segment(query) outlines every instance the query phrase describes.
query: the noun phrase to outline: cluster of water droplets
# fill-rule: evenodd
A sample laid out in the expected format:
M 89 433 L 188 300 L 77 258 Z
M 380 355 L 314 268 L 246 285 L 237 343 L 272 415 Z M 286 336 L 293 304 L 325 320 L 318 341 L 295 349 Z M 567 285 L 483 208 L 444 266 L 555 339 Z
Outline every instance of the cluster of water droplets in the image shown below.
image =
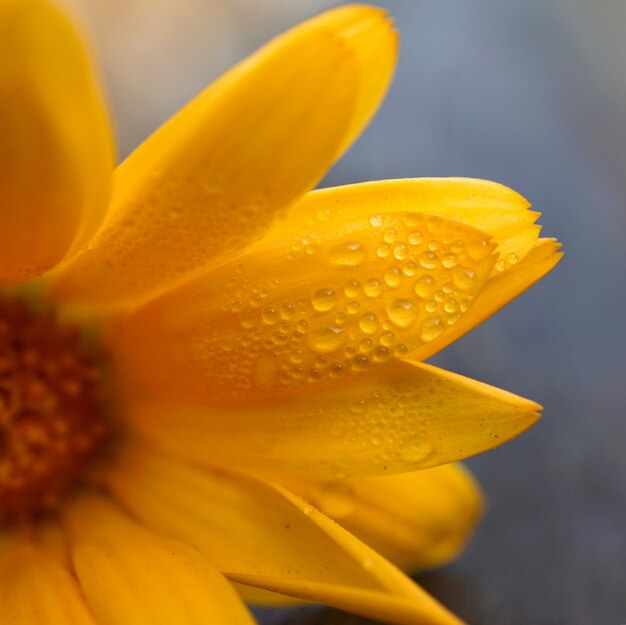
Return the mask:
M 279 386 L 293 387 L 308 383 L 332 380 L 406 354 L 423 344 L 434 340 L 457 321 L 473 302 L 490 270 L 492 246 L 485 237 L 450 220 L 416 213 L 373 214 L 352 228 L 349 236 L 339 240 L 324 228 L 310 228 L 298 234 L 285 250 L 285 261 L 298 269 L 284 276 L 263 276 L 253 267 L 253 258 L 240 263 L 227 279 L 223 311 L 236 318 L 237 328 L 211 347 L 211 369 L 229 378 L 229 388 L 234 392 Z M 318 220 L 323 223 L 329 220 L 327 212 L 317 211 Z M 302 282 L 311 285 L 305 295 Z

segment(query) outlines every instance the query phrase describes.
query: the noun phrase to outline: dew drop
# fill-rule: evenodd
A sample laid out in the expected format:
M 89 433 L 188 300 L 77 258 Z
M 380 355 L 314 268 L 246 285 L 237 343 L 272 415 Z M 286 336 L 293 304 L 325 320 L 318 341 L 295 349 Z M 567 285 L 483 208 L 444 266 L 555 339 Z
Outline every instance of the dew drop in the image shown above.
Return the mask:
M 398 267 L 391 267 L 385 271 L 384 276 L 384 281 L 387 286 L 391 288 L 397 288 L 401 283 L 403 278 L 402 273 Z
M 453 275 L 453 280 L 457 287 L 463 290 L 468 290 L 472 288 L 476 279 L 476 275 L 474 271 L 470 269 L 464 268 L 458 268 Z
M 449 298 L 445 301 L 444 305 L 444 309 L 447 313 L 452 314 L 458 312 L 459 308 L 459 304 L 457 300 L 453 298 Z
M 414 287 L 414 291 L 416 295 L 424 299 L 429 298 L 432 294 L 433 290 L 435 286 L 435 281 L 430 275 L 426 275 L 419 278 L 416 282 Z
M 432 455 L 434 450 L 432 445 L 424 441 L 425 442 L 418 443 L 412 442 L 403 448 L 400 453 L 402 460 L 409 463 L 416 463 L 421 462 L 427 459 Z
M 380 335 L 380 342 L 383 346 L 390 347 L 394 344 L 396 338 L 394 333 L 390 331 L 387 331 Z
M 338 349 L 342 346 L 345 339 L 344 330 L 335 326 L 326 326 L 316 330 L 310 334 L 309 343 L 312 349 L 321 353 L 329 353 Z
M 385 231 L 383 235 L 383 239 L 386 243 L 390 244 L 394 243 L 397 239 L 397 232 L 394 228 L 390 228 Z
M 263 309 L 261 316 L 264 323 L 268 325 L 272 325 L 278 322 L 279 318 L 278 311 L 273 307 L 270 307 Z
M 295 312 L 294 308 L 292 304 L 287 303 L 282 305 L 281 304 L 280 311 L 281 317 L 285 320 L 289 320 L 294 317 Z
M 447 254 L 445 255 L 444 255 L 441 262 L 443 267 L 447 269 L 450 269 L 456 266 L 457 262 L 457 260 L 456 255 L 452 254 Z
M 458 254 L 459 253 L 464 250 L 464 244 L 462 240 L 457 240 L 452 243 L 452 244 L 450 248 L 452 253 Z
M 377 248 L 376 252 L 378 257 L 381 258 L 385 258 L 389 256 L 391 252 L 389 245 L 386 243 L 381 243 Z
M 409 254 L 409 248 L 404 242 L 400 242 L 395 244 L 393 248 L 393 254 L 395 259 L 401 261 L 406 260 Z
M 506 257 L 507 262 L 512 265 L 516 264 L 519 260 L 517 254 L 513 253 L 509 253 Z
M 364 246 L 359 241 L 347 241 L 336 246 L 329 251 L 328 258 L 328 264 L 332 267 L 356 267 L 362 264 L 367 258 L 367 252 Z
M 475 261 L 480 261 L 486 258 L 491 252 L 491 247 L 488 241 L 479 241 L 467 246 L 467 252 L 471 259 Z
M 248 329 L 253 327 L 257 324 L 257 319 L 256 314 L 252 311 L 248 310 L 240 315 L 240 323 L 242 327 Z
M 291 361 L 294 363 L 302 363 L 304 359 L 304 353 L 300 350 L 294 350 L 291 354 Z
M 362 353 L 366 354 L 368 353 L 373 349 L 374 345 L 372 340 L 368 338 L 364 338 L 359 344 L 359 349 Z
M 379 324 L 377 316 L 373 313 L 369 312 L 362 316 L 359 321 L 359 329 L 366 334 L 374 334 L 378 331 Z
M 408 347 L 404 344 L 399 344 L 395 347 L 394 351 L 394 355 L 397 357 L 401 357 L 407 354 L 408 352 Z
M 348 314 L 355 314 L 359 312 L 360 308 L 360 303 L 357 301 L 352 301 L 347 304 L 346 310 L 347 309 Z
M 370 225 L 374 227 L 381 227 L 383 223 L 383 218 L 382 214 L 374 214 L 369 217 L 369 219 Z
M 433 269 L 437 267 L 438 262 L 436 254 L 431 251 L 426 251 L 419 255 L 418 261 L 421 267 L 425 269 Z
M 313 295 L 312 304 L 314 309 L 319 312 L 326 312 L 332 309 L 336 306 L 337 300 L 336 292 L 330 288 L 323 288 L 325 289 L 320 289 Z
M 404 265 L 403 264 L 402 270 L 405 276 L 409 277 L 413 277 L 416 275 L 417 271 L 417 265 L 413 262 L 409 262 Z
M 374 298 L 379 297 L 383 291 L 383 287 L 381 281 L 375 278 L 371 278 L 365 283 L 364 288 L 364 292 L 367 297 Z
M 375 348 L 373 352 L 372 357 L 374 361 L 379 363 L 384 362 L 389 359 L 391 355 L 389 349 L 386 347 L 380 345 Z
M 425 342 L 429 342 L 441 335 L 445 327 L 442 321 L 439 317 L 428 317 L 422 324 L 420 330 L 420 338 Z
M 415 246 L 420 245 L 422 242 L 422 233 L 419 231 L 411 231 L 408 236 L 408 241 L 410 245 Z
M 344 288 L 344 292 L 346 296 L 351 298 L 355 297 L 359 294 L 360 288 L 360 283 L 357 279 L 352 279 L 346 283 Z
M 418 310 L 413 301 L 406 299 L 396 299 L 386 309 L 388 316 L 392 323 L 398 327 L 405 329 L 414 324 L 417 318 Z
M 362 371 L 367 368 L 369 364 L 369 360 L 367 356 L 363 354 L 355 355 L 352 361 L 352 366 L 355 371 Z

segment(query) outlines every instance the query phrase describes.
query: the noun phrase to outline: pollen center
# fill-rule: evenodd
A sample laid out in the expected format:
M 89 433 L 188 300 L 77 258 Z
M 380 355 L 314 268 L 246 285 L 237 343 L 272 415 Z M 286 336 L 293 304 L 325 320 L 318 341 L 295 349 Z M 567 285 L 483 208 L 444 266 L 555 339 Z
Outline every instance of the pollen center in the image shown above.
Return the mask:
M 55 509 L 71 485 L 81 477 L 87 460 L 92 456 L 104 437 L 105 430 L 101 407 L 102 392 L 99 369 L 94 356 L 87 347 L 76 326 L 59 323 L 51 313 L 38 314 L 33 312 L 21 300 L 0 298 L 0 525 L 32 518 Z

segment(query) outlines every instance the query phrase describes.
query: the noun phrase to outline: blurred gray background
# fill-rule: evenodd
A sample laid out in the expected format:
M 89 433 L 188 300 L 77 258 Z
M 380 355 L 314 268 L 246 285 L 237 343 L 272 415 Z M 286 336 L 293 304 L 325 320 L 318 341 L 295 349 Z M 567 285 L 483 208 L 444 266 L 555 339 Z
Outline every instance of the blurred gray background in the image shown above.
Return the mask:
M 626 622 L 626 348 L 625 251 L 626 225 L 626 3 L 619 0 L 405 0 L 377 2 L 390 10 L 401 32 L 401 53 L 396 80 L 380 113 L 355 147 L 331 171 L 322 186 L 382 178 L 459 175 L 497 180 L 523 193 L 541 213 L 545 236 L 556 236 L 564 243 L 565 259 L 550 276 L 494 318 L 436 358 L 439 365 L 535 399 L 546 407 L 542 421 L 528 433 L 507 446 L 469 461 L 488 494 L 491 507 L 470 548 L 454 565 L 417 578 L 442 601 L 474 625 L 619 625 Z M 95 40 L 95 50 L 104 69 L 123 156 L 206 83 L 277 32 L 334 3 L 321 1 L 237 0 L 66 0 L 82 17 Z M 262 613 L 263 623 L 355 625 L 366 621 L 328 610 Z

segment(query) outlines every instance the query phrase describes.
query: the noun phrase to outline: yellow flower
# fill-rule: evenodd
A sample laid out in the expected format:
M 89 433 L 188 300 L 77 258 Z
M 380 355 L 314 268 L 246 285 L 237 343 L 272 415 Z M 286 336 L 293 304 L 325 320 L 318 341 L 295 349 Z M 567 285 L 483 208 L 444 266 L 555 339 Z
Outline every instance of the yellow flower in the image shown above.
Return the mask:
M 519 434 L 536 420 L 539 405 L 423 363 L 425 359 L 466 333 L 549 271 L 560 258 L 556 242 L 538 239 L 537 215 L 520 195 L 495 183 L 467 179 L 396 180 L 310 191 L 362 130 L 382 98 L 394 68 L 398 40 L 382 10 L 343 5 L 284 34 L 217 81 L 153 135 L 115 170 L 107 117 L 82 44 L 64 17 L 43 0 L 1 0 L 0 131 L 0 624 L 5 625 L 245 624 L 253 621 L 234 588 L 251 600 L 280 602 L 284 596 L 324 603 L 391 623 L 454 624 L 460 621 L 389 562 L 408 568 L 438 565 L 458 553 L 481 510 L 481 496 L 471 477 L 455 464 L 413 473 L 485 451 Z

